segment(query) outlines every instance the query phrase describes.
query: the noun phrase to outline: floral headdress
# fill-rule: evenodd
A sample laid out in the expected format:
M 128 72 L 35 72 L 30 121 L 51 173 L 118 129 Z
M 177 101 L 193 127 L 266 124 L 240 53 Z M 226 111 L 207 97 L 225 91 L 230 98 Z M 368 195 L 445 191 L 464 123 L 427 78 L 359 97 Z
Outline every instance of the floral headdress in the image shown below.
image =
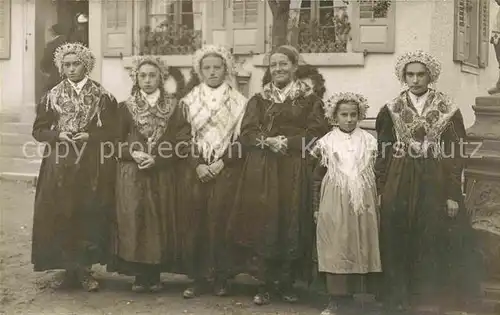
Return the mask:
M 140 67 L 145 64 L 152 64 L 157 67 L 160 71 L 161 78 L 163 83 L 166 82 L 169 75 L 168 67 L 160 58 L 156 56 L 145 55 L 143 56 L 137 56 L 133 59 L 131 68 L 127 68 L 130 77 L 133 83 L 133 86 L 137 86 L 138 82 L 137 78 Z
M 410 63 L 418 62 L 424 65 L 427 69 L 430 75 L 430 83 L 436 83 L 440 75 L 441 70 L 441 66 L 440 62 L 428 53 L 421 50 L 418 50 L 413 52 L 409 52 L 398 57 L 395 68 L 395 74 L 400 82 L 403 84 L 406 84 L 405 77 L 405 67 Z
M 233 86 L 236 82 L 235 77 L 235 66 L 234 59 L 230 52 L 222 46 L 212 45 L 206 45 L 196 51 L 193 57 L 193 67 L 195 72 L 201 80 L 202 76 L 201 69 L 201 60 L 208 55 L 214 54 L 220 56 L 224 61 L 227 70 L 226 77 L 226 82 Z
M 80 61 L 85 67 L 85 74 L 87 75 L 94 69 L 96 59 L 94 55 L 89 48 L 80 43 L 65 43 L 57 48 L 54 54 L 54 62 L 61 76 L 64 74 L 63 69 L 63 60 L 66 55 L 71 54 L 75 54 Z
M 325 116 L 332 125 L 336 125 L 335 113 L 337 108 L 340 104 L 348 102 L 352 102 L 358 105 L 359 113 L 359 120 L 362 120 L 366 118 L 366 114 L 369 107 L 366 98 L 362 95 L 357 93 L 347 92 L 341 92 L 333 95 L 325 102 L 324 108 L 325 112 Z

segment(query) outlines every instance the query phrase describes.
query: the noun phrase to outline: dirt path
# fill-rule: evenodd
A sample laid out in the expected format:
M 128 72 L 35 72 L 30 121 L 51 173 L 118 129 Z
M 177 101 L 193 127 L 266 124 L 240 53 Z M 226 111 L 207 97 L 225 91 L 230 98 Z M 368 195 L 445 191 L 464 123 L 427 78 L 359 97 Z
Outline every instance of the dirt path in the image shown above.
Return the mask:
M 81 291 L 64 291 L 56 289 L 55 284 L 62 275 L 61 271 L 34 273 L 30 262 L 32 217 L 33 209 L 34 188 L 24 183 L 0 182 L 0 213 L 1 217 L 0 266 L 1 314 L 151 314 L 179 315 L 184 314 L 220 315 L 279 314 L 292 314 L 311 315 L 320 313 L 320 307 L 298 305 L 294 306 L 278 303 L 263 307 L 254 307 L 251 302 L 251 288 L 239 288 L 236 297 L 218 298 L 208 295 L 188 302 L 180 297 L 186 280 L 183 276 L 164 275 L 163 280 L 166 284 L 165 292 L 152 295 L 130 293 L 131 278 L 107 274 L 102 267 L 94 267 L 103 287 L 99 293 L 89 293 Z
M 0 314 L 51 314 L 83 314 L 87 315 L 102 314 L 151 314 L 174 315 L 192 314 L 207 315 L 269 315 L 273 314 L 286 315 L 298 314 L 303 315 L 318 315 L 324 305 L 324 301 L 311 302 L 291 305 L 278 302 L 262 307 L 256 307 L 250 301 L 256 287 L 244 283 L 249 279 L 241 279 L 235 287 L 235 295 L 227 298 L 219 298 L 209 295 L 190 301 L 182 299 L 181 293 L 186 284 L 187 279 L 181 276 L 164 274 L 162 279 L 166 287 L 163 292 L 156 294 L 135 294 L 129 291 L 133 278 L 106 273 L 102 266 L 93 266 L 97 277 L 100 281 L 102 289 L 97 293 L 88 293 L 80 290 L 66 291 L 57 288 L 56 284 L 62 277 L 62 271 L 34 273 L 30 262 L 32 217 L 33 209 L 34 188 L 26 183 L 0 182 Z M 366 309 L 354 312 L 350 315 L 368 315 L 381 314 L 377 311 L 371 312 Z M 466 315 L 467 313 L 452 313 Z

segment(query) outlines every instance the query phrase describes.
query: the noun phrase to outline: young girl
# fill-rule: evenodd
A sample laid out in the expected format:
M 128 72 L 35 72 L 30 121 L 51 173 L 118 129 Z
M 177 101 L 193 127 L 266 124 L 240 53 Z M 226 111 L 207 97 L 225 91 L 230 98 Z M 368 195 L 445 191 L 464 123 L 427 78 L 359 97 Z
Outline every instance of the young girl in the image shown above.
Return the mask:
M 354 282 L 360 283 L 365 274 L 381 271 L 378 237 L 378 221 L 376 205 L 376 191 L 374 167 L 377 145 L 376 139 L 372 135 L 358 127 L 358 122 L 365 118 L 368 106 L 366 100 L 362 95 L 351 93 L 340 93 L 332 96 L 325 104 L 325 116 L 333 126 L 332 130 L 316 142 L 312 153 L 320 162 L 315 172 L 315 200 L 319 201 L 314 212 L 317 228 L 318 271 L 326 274 L 326 287 L 331 300 L 328 306 L 321 314 L 325 315 L 334 314 L 340 302 L 354 293 L 348 285 Z

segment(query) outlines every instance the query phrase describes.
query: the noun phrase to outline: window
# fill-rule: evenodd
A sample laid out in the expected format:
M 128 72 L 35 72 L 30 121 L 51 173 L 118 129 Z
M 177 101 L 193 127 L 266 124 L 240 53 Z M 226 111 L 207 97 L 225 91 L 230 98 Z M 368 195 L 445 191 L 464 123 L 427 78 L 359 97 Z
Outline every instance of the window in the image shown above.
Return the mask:
M 395 10 L 397 0 L 354 0 L 352 4 L 352 50 L 356 52 L 390 53 L 394 53 L 395 49 L 395 26 L 396 21 Z
M 299 48 L 302 53 L 324 53 L 347 52 L 351 38 L 353 51 L 364 52 L 371 52 L 390 53 L 394 52 L 395 32 L 395 18 L 394 1 L 388 0 L 345 0 L 341 1 L 321 0 L 298 0 L 291 3 L 289 26 L 289 43 Z
M 0 59 L 10 59 L 10 47 L 11 25 L 11 0 L 0 0 Z
M 350 25 L 347 12 L 347 4 L 343 2 L 326 0 L 300 0 L 298 1 L 292 1 L 290 9 L 288 40 L 290 44 L 298 47 L 300 52 L 309 53 L 346 52 L 347 48 L 347 43 L 349 39 Z
M 164 55 L 179 54 L 187 54 L 192 53 L 201 46 L 202 38 L 202 0 L 147 0 L 146 17 L 146 25 L 141 31 L 142 43 L 140 51 L 144 54 Z
M 476 67 L 486 67 L 488 63 L 489 43 L 489 0 L 455 0 L 454 51 L 454 61 L 459 61 L 466 65 Z

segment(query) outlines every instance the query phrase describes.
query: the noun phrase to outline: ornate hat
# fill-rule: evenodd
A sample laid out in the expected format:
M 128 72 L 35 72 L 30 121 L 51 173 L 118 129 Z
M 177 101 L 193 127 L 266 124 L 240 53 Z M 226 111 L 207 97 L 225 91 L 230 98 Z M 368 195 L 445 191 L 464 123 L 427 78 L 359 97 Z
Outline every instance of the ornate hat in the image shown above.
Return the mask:
M 155 66 L 160 70 L 160 74 L 164 83 L 169 76 L 168 67 L 165 63 L 160 57 L 156 56 L 146 55 L 141 56 L 137 56 L 133 58 L 131 67 L 127 69 L 134 86 L 138 85 L 137 77 L 140 67 L 145 64 L 151 64 Z
M 362 95 L 357 93 L 347 92 L 340 92 L 331 96 L 324 104 L 325 116 L 331 124 L 336 124 L 336 120 L 334 116 L 337 108 L 341 103 L 352 102 L 358 105 L 359 111 L 359 120 L 362 120 L 366 118 L 366 114 L 369 107 L 366 98 Z
M 54 54 L 54 62 L 59 71 L 60 75 L 62 76 L 64 72 L 63 71 L 62 65 L 64 57 L 69 54 L 75 54 L 80 61 L 85 67 L 85 72 L 87 75 L 94 69 L 96 59 L 94 55 L 90 49 L 80 43 L 65 43 L 57 48 Z
M 441 63 L 430 54 L 421 50 L 417 50 L 412 52 L 408 52 L 398 57 L 395 67 L 395 74 L 400 82 L 403 84 L 406 84 L 405 77 L 405 73 L 404 75 L 406 64 L 417 62 L 423 64 L 427 69 L 430 75 L 430 83 L 436 83 L 440 75 L 441 69 Z
M 201 60 L 208 55 L 214 54 L 220 56 L 224 61 L 227 69 L 226 80 L 228 83 L 235 84 L 235 69 L 234 58 L 228 50 L 222 46 L 212 45 L 206 45 L 196 51 L 193 57 L 193 67 L 195 72 L 201 80 L 202 76 L 201 69 Z

